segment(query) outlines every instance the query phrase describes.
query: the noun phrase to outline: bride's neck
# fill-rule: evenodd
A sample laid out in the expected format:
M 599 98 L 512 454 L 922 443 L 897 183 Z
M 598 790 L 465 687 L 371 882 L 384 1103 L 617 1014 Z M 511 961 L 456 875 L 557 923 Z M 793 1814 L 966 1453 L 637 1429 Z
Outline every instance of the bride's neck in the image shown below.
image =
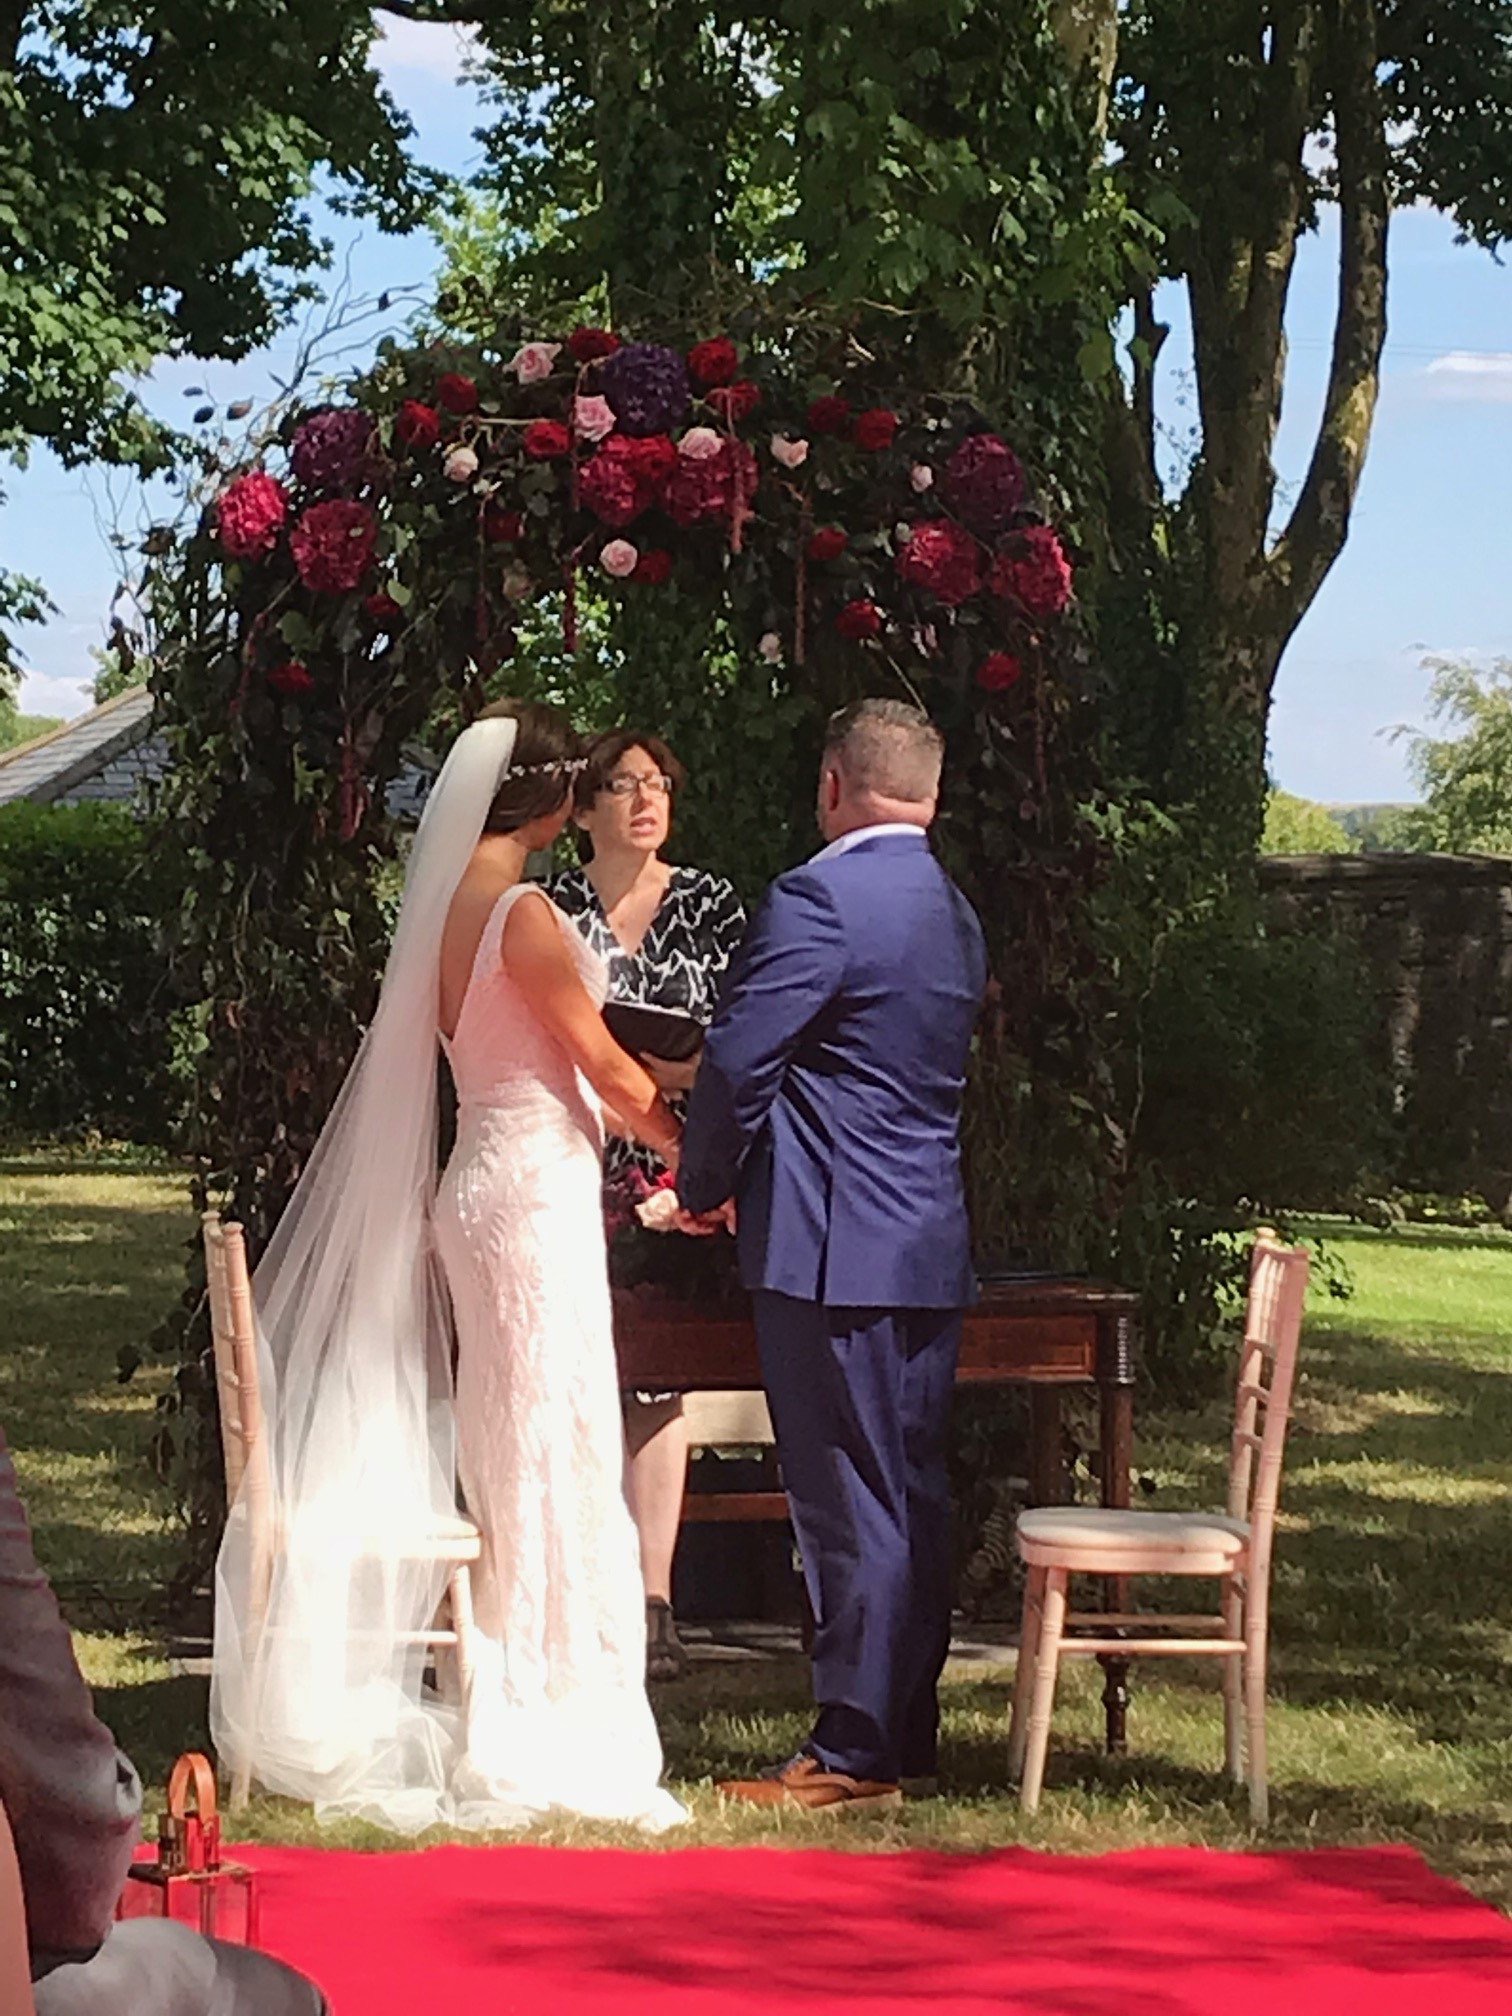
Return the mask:
M 504 885 L 511 886 L 524 878 L 529 847 L 518 833 L 485 833 L 479 840 L 474 856 L 475 863 L 497 876 Z
M 609 850 L 598 848 L 586 868 L 586 874 L 606 912 L 624 902 L 637 889 L 654 889 L 659 892 L 668 872 L 656 853 L 647 854 L 640 850 Z

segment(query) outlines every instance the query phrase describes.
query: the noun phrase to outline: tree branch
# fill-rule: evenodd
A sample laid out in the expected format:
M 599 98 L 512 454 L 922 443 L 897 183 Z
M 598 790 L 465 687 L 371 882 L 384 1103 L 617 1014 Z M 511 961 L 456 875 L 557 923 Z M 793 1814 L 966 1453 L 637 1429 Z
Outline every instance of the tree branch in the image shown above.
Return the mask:
M 1272 452 L 1280 418 L 1285 362 L 1284 320 L 1304 200 L 1303 147 L 1311 123 L 1320 35 L 1319 8 L 1312 0 L 1298 0 L 1274 26 L 1268 61 L 1262 58 L 1263 115 L 1248 162 L 1241 157 L 1233 173 L 1229 202 L 1210 204 L 1206 226 L 1200 229 L 1188 279 L 1204 451 L 1197 478 L 1206 507 L 1209 588 L 1223 606 L 1236 611 L 1250 596 L 1263 563 L 1275 480 Z
M 1307 611 L 1344 544 L 1372 429 L 1386 329 L 1387 235 L 1390 209 L 1383 110 L 1378 87 L 1378 13 L 1376 0 L 1340 0 L 1331 55 L 1341 217 L 1340 277 L 1330 374 L 1322 419 L 1307 476 L 1288 525 L 1267 560 L 1266 615 L 1280 649 Z

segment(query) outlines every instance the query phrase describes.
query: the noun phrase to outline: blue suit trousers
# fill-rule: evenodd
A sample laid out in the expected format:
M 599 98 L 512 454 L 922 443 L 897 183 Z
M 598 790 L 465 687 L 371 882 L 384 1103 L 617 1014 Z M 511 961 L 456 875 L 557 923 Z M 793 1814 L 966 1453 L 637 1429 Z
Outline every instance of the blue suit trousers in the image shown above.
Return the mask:
M 948 1431 L 963 1317 L 959 1310 L 836 1308 L 761 1290 L 754 1297 L 755 1324 L 782 1472 L 814 1616 L 813 1673 L 818 1719 L 807 1749 L 829 1769 L 884 1782 L 936 1772 L 939 1677 L 948 1651 L 952 1589 L 951 1501 L 947 1467 Z

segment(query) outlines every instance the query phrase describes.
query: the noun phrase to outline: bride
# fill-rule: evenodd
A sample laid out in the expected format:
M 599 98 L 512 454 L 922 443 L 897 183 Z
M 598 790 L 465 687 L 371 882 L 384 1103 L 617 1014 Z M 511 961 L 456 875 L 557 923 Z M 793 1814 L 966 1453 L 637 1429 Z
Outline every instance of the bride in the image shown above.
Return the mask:
M 431 793 L 412 852 L 376 1017 L 253 1281 L 269 1448 L 232 1506 L 217 1566 L 211 1731 L 228 1766 L 245 1759 L 266 1788 L 397 1828 L 518 1826 L 552 1810 L 666 1827 L 682 1812 L 660 1785 L 661 1751 L 644 1686 L 644 1626 L 634 1529 L 623 1495 L 623 1449 L 599 1195 L 602 1107 L 674 1164 L 680 1131 L 648 1075 L 612 1041 L 599 1015 L 606 984 L 602 963 L 538 888 L 522 880 L 528 853 L 551 845 L 567 819 L 578 738 L 556 708 L 501 701 L 458 737 Z M 426 1692 L 422 1644 L 444 1586 L 445 1564 L 427 1560 L 415 1537 L 456 1525 L 456 1476 L 484 1541 L 474 1583 L 478 1640 L 475 1670 L 459 1703 Z M 458 1143 L 437 1189 L 437 1036 L 451 1064 L 459 1099 Z M 260 1568 L 247 1495 L 257 1479 L 271 1495 L 279 1540 L 270 1570 Z M 458 1351 L 453 1400 L 449 1300 Z

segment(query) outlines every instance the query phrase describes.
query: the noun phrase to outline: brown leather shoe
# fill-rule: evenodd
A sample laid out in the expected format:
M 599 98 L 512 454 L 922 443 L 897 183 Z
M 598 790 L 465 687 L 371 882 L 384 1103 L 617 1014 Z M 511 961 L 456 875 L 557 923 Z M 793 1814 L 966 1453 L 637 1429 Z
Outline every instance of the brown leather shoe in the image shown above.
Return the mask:
M 743 1803 L 829 1817 L 841 1817 L 896 1808 L 902 1804 L 902 1792 L 896 1783 L 862 1780 L 840 1773 L 829 1772 L 812 1756 L 800 1755 L 771 1775 L 752 1780 L 723 1781 L 716 1787 L 721 1794 Z

